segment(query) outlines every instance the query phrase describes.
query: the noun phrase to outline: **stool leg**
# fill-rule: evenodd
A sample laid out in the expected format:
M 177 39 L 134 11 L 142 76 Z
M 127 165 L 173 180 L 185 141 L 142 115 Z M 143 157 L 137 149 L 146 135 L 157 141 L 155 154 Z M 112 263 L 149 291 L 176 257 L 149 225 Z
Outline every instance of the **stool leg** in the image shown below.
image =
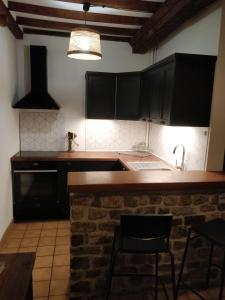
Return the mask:
M 223 296 L 224 283 L 225 277 L 225 251 L 224 253 L 224 257 L 222 269 L 221 274 L 221 278 L 220 289 L 219 300 L 222 300 Z
M 179 290 L 180 287 L 183 274 L 184 266 L 187 253 L 190 239 L 191 235 L 191 229 L 189 229 L 189 230 L 186 243 L 185 250 L 183 256 L 182 262 L 181 264 L 181 268 L 178 279 L 177 284 L 175 295 L 175 300 L 176 300 L 178 296 Z
M 108 300 L 110 296 L 112 281 L 113 274 L 115 261 L 116 257 L 118 251 L 115 250 L 115 246 L 116 232 L 116 228 L 115 231 L 113 241 L 111 253 L 110 265 L 108 278 L 107 289 L 106 296 L 106 300 Z
M 209 283 L 211 271 L 212 259 L 214 247 L 214 245 L 215 244 L 211 243 L 209 257 L 208 268 L 207 272 L 206 285 L 206 289 L 210 288 L 209 287 Z
M 115 261 L 117 253 L 116 251 L 116 253 L 112 253 L 110 265 L 109 273 L 108 277 L 109 276 L 107 289 L 106 300 L 108 300 L 110 298 L 110 294 L 111 290 L 112 280 L 114 268 Z
M 155 256 L 155 300 L 158 300 L 158 253 L 156 253 Z
M 175 300 L 176 288 L 175 272 L 175 270 L 174 257 L 172 253 L 170 251 L 171 263 L 171 277 L 172 281 L 173 295 L 173 299 Z

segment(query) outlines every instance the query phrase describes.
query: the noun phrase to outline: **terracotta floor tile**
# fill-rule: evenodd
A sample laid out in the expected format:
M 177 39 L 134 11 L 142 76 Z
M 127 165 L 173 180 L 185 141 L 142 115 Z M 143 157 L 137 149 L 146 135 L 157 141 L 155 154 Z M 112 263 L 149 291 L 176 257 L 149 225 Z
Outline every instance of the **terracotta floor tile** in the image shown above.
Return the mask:
M 58 221 L 50 221 L 48 222 L 44 222 L 43 225 L 43 229 L 54 229 L 58 227 Z
M 33 296 L 36 297 L 48 297 L 49 292 L 49 288 L 50 282 L 48 281 L 40 281 L 38 282 L 33 282 Z
M 20 247 L 18 251 L 20 253 L 35 252 L 36 252 L 37 247 Z
M 57 236 L 56 239 L 56 245 L 69 245 L 70 243 L 70 236 L 64 236 L 60 237 L 62 236 Z
M 36 257 L 35 262 L 34 268 L 43 268 L 52 267 L 53 256 L 44 256 L 42 257 Z
M 52 280 L 68 279 L 70 276 L 70 267 L 68 266 L 63 266 L 57 267 L 53 266 L 52 271 Z
M 61 295 L 57 296 L 49 296 L 49 298 L 47 299 L 52 300 L 69 300 L 69 296 L 65 295 Z
M 39 269 L 34 269 L 33 272 L 33 281 L 46 281 L 44 280 L 50 281 L 51 277 L 51 270 L 53 269 L 49 268 L 37 268 Z
M 57 235 L 58 236 L 70 236 L 70 228 L 58 228 Z
M 55 255 L 64 254 L 69 254 L 70 252 L 70 245 L 56 245 L 55 250 Z
M 10 228 L 10 230 L 18 230 L 25 231 L 27 229 L 28 225 L 27 223 L 13 223 Z
M 69 290 L 69 280 L 52 280 L 50 286 L 50 291 L 49 295 L 64 295 L 68 294 Z
M 55 237 L 57 232 L 57 229 L 55 228 L 51 229 L 43 229 L 41 233 L 41 236 L 44 237 Z
M 20 238 L 7 238 L 3 243 L 2 247 L 5 248 L 18 248 L 20 246 L 22 239 Z
M 39 244 L 37 245 L 42 246 L 48 246 L 55 245 L 55 239 L 56 241 L 55 237 L 41 237 L 39 241 Z
M 0 253 L 3 254 L 17 253 L 19 248 L 0 248 Z
M 32 230 L 27 230 L 24 235 L 25 238 L 34 237 L 39 237 L 41 234 L 41 229 L 30 229 Z
M 23 238 L 20 246 L 23 247 L 33 247 L 37 246 L 39 239 L 38 237 L 34 237 L 30 238 Z
M 11 238 L 23 238 L 24 234 L 25 231 L 21 230 L 10 230 L 7 235 L 7 239 L 8 237 Z
M 33 222 L 29 223 L 27 227 L 30 231 L 31 228 L 32 230 L 35 229 L 42 229 L 43 223 L 41 222 Z
M 58 228 L 70 228 L 70 221 L 69 220 L 67 221 L 59 221 L 58 224 Z
M 37 248 L 36 256 L 46 256 L 53 255 L 54 253 L 54 246 L 42 246 Z
M 70 264 L 70 255 L 66 254 L 62 255 L 55 255 L 54 258 L 53 262 L 53 266 L 69 266 Z

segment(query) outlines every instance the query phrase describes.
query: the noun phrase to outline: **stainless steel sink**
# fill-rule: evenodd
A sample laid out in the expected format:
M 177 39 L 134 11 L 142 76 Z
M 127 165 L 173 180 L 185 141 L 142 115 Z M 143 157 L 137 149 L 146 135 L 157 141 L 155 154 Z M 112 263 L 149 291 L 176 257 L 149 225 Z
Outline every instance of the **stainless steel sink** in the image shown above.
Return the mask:
M 163 162 L 159 161 L 147 162 L 140 161 L 137 161 L 133 162 L 129 162 L 127 163 L 130 168 L 134 170 L 150 170 L 155 171 L 153 170 L 164 171 L 171 171 L 171 169 L 168 165 Z

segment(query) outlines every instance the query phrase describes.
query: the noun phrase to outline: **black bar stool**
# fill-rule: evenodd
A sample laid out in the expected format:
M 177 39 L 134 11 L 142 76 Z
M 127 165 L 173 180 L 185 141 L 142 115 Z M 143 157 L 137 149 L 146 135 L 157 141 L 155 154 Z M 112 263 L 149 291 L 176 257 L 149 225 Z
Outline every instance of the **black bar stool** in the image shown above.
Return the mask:
M 172 215 L 121 215 L 119 226 L 115 227 L 110 266 L 107 292 L 106 299 L 109 299 L 111 290 L 112 279 L 113 277 L 128 276 L 141 276 L 154 277 L 155 281 L 154 295 L 156 300 L 158 299 L 158 279 L 162 285 L 166 298 L 169 299 L 165 285 L 162 279 L 158 274 L 158 267 L 159 253 L 169 253 L 171 260 L 171 275 L 173 290 L 173 295 L 175 298 L 175 280 L 174 257 L 169 248 L 169 242 L 172 220 Z M 155 254 L 155 273 L 153 274 L 122 273 L 114 273 L 114 267 L 116 258 L 119 253 L 142 254 Z
M 219 300 L 222 300 L 223 296 L 223 291 L 225 275 L 225 221 L 222 219 L 216 219 L 211 221 L 205 222 L 201 224 L 193 226 L 189 229 L 186 245 L 182 261 L 181 268 L 177 284 L 176 293 L 176 300 L 178 295 L 179 291 L 182 286 L 196 294 L 199 298 L 204 300 L 205 298 L 199 293 L 189 285 L 188 285 L 183 281 L 182 277 L 189 244 L 190 240 L 200 236 L 206 239 L 210 244 L 210 250 L 208 264 L 208 268 L 206 276 L 206 288 L 209 288 L 209 283 L 211 271 L 212 266 L 218 267 L 221 271 L 220 287 Z M 222 248 L 224 252 L 223 262 L 222 267 L 216 264 L 212 264 L 213 251 L 215 246 L 218 246 Z M 191 236 L 193 232 L 196 235 Z

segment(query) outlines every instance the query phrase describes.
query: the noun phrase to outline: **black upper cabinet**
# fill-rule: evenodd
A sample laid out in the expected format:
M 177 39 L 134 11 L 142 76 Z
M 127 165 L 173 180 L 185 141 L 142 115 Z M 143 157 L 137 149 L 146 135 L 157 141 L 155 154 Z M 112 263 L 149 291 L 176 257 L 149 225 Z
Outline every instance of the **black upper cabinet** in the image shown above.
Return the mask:
M 209 123 L 214 76 L 216 57 L 212 56 L 177 53 L 153 65 L 147 69 L 141 72 L 122 73 L 118 74 L 94 72 L 87 72 L 86 77 L 86 118 L 96 119 L 149 120 L 155 123 L 177 126 L 198 126 L 207 127 Z
M 209 123 L 213 85 L 214 73 L 216 57 L 212 56 L 184 54 L 175 54 L 145 70 L 142 75 L 143 79 L 143 87 L 142 98 L 143 100 L 142 119 L 146 119 L 148 115 L 150 121 L 157 123 L 178 126 L 208 126 Z
M 134 72 L 130 73 L 125 73 L 117 74 L 117 82 L 116 105 L 116 119 L 127 120 L 136 120 L 140 119 L 140 105 L 141 77 L 140 72 Z
M 116 94 L 115 96 L 116 90 L 116 74 L 109 73 L 93 72 L 87 72 L 86 75 L 86 118 L 93 119 L 115 119 L 115 100 Z
M 118 74 L 111 73 L 91 72 L 86 72 L 86 117 L 92 119 L 111 119 L 132 120 L 136 120 L 140 118 L 140 96 L 141 76 L 139 72 L 122 73 Z

